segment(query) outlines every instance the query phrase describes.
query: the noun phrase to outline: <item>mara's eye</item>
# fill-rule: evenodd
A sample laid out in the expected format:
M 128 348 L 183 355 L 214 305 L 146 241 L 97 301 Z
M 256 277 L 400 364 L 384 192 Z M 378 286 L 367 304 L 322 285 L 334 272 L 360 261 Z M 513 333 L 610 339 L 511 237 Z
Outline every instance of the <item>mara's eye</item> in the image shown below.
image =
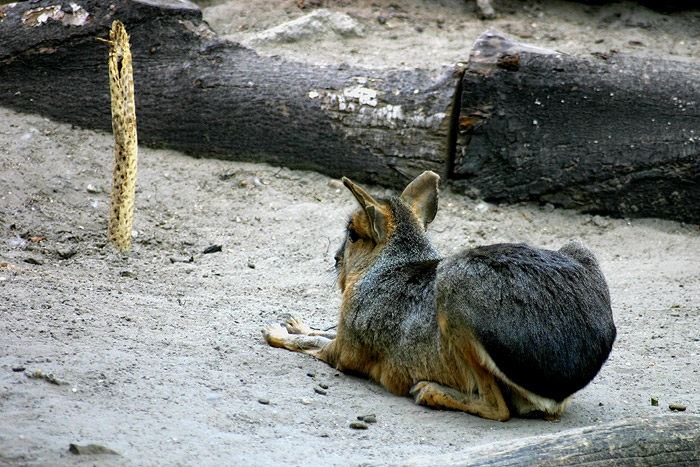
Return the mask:
M 359 234 L 355 231 L 351 229 L 348 229 L 348 240 L 352 243 L 354 243 L 360 238 Z

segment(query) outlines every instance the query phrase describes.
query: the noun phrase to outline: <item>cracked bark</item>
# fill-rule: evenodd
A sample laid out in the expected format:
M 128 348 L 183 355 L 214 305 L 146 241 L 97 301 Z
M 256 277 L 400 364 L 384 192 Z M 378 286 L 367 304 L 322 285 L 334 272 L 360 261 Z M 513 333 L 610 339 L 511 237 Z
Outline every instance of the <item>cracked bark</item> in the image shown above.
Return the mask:
M 400 188 L 423 170 L 435 170 L 462 192 L 497 202 L 530 200 L 618 216 L 650 216 L 700 223 L 700 112 L 696 97 L 700 88 L 700 70 L 695 66 L 671 61 L 619 56 L 583 59 L 512 43 L 492 33 L 484 34 L 474 46 L 466 70 L 453 66 L 432 70 L 364 70 L 345 65 L 319 67 L 259 56 L 250 49 L 219 39 L 202 20 L 200 8 L 186 1 L 118 0 L 39 0 L 0 6 L 0 104 L 89 128 L 110 130 L 107 46 L 94 38 L 107 38 L 113 20 L 121 19 L 131 37 L 140 143 L 152 146 L 173 148 L 196 156 L 271 163 Z
M 122 20 L 131 38 L 140 143 L 175 148 L 193 155 L 262 162 L 320 171 L 336 178 L 347 174 L 361 181 L 400 187 L 424 170 L 444 171 L 450 110 L 459 76 L 453 66 L 435 70 L 360 70 L 348 66 L 318 67 L 258 56 L 253 50 L 217 38 L 203 21 L 198 6 L 185 1 L 155 2 L 148 1 L 44 0 L 2 6 L 4 18 L 0 22 L 0 104 L 91 128 L 110 130 L 107 61 L 108 48 L 94 37 L 106 38 L 113 19 Z
M 696 66 L 672 61 L 628 56 L 577 58 L 513 43 L 494 33 L 485 33 L 477 42 L 464 77 L 455 160 L 451 173 L 456 188 L 471 195 L 499 201 L 534 200 L 592 212 L 634 217 L 660 217 L 700 223 L 700 70 Z
M 648 418 L 633 418 L 611 423 L 574 429 L 554 434 L 493 443 L 426 459 L 417 458 L 406 461 L 402 465 L 418 467 L 432 465 L 481 467 L 490 465 L 507 466 L 538 465 L 542 467 L 606 465 L 629 465 L 639 466 L 672 465 L 686 466 L 697 465 L 700 460 L 700 416 L 689 416 L 660 415 Z

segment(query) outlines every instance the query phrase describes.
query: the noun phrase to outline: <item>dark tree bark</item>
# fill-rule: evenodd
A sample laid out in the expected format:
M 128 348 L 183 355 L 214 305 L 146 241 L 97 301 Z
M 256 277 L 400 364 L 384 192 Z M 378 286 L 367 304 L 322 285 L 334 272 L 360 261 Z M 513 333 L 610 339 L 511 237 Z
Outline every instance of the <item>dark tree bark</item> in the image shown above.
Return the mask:
M 107 38 L 113 19 L 122 20 L 131 36 L 139 138 L 141 143 L 178 149 L 193 155 L 262 162 L 318 171 L 336 177 L 347 175 L 360 181 L 400 187 L 424 170 L 433 170 L 452 179 L 457 190 L 497 201 L 532 200 L 618 216 L 653 216 L 700 223 L 700 108 L 696 97 L 700 88 L 700 68 L 672 61 L 616 56 L 582 59 L 515 44 L 488 32 L 475 45 L 466 70 L 448 67 L 438 70 L 364 70 L 348 66 L 318 67 L 262 56 L 240 45 L 219 39 L 202 20 L 200 8 L 186 1 L 116 0 L 35 0 L 0 6 L 0 105 L 37 113 L 85 127 L 110 130 L 107 60 L 108 46 L 94 38 Z
M 351 175 L 363 181 L 400 187 L 424 170 L 444 171 L 447 150 L 450 109 L 459 76 L 451 66 L 440 70 L 381 71 L 359 70 L 347 66 L 317 67 L 261 56 L 240 45 L 218 39 L 203 21 L 198 7 L 186 1 L 153 2 L 148 0 L 42 0 L 2 6 L 0 25 L 0 104 L 93 128 L 110 130 L 107 46 L 94 38 L 107 38 L 113 20 L 121 19 L 131 37 L 139 139 L 144 144 L 177 148 L 193 155 L 264 162 L 320 171 L 332 176 Z
M 580 59 L 512 43 L 497 34 L 486 33 L 476 43 L 464 77 L 455 164 L 451 171 L 457 189 L 488 199 L 501 201 L 536 200 L 588 211 L 635 217 L 652 216 L 695 222 L 700 220 L 700 72 L 695 66 L 672 61 L 620 56 Z
M 426 466 L 430 465 L 479 467 L 484 466 L 534 466 L 545 467 L 622 465 L 627 466 L 656 466 L 660 465 L 691 466 L 700 464 L 700 416 L 675 416 L 665 415 L 648 419 L 636 418 L 608 424 L 575 429 L 557 434 L 527 438 L 478 446 L 462 451 L 428 459 L 415 458 L 402 464 L 408 466 Z

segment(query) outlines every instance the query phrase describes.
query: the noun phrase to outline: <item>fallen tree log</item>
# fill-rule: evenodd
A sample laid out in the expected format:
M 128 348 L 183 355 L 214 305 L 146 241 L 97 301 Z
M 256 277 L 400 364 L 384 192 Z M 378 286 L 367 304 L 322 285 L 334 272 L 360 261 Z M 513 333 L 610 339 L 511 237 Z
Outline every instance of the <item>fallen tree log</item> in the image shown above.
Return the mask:
M 587 60 L 515 44 L 491 31 L 477 40 L 464 77 L 455 160 L 450 172 L 457 189 L 482 198 L 500 201 L 536 200 L 586 211 L 634 217 L 653 216 L 700 223 L 700 69 L 692 65 L 664 60 L 625 56 L 606 56 Z
M 419 467 L 436 465 L 447 466 L 466 466 L 475 467 L 495 465 L 500 466 L 530 466 L 551 467 L 605 465 L 648 466 L 667 465 L 690 466 L 700 464 L 700 416 L 672 416 L 666 415 L 649 418 L 634 418 L 608 424 L 575 429 L 556 434 L 492 443 L 437 457 L 410 459 L 400 465 Z
M 194 155 L 264 162 L 320 171 L 332 176 L 351 175 L 366 182 L 400 187 L 424 170 L 443 172 L 447 150 L 450 109 L 459 76 L 451 66 L 438 70 L 360 70 L 347 66 L 317 67 L 261 56 L 237 44 L 218 39 L 203 21 L 199 7 L 185 0 L 152 1 L 148 0 L 43 0 L 0 5 L 0 104 L 92 128 L 110 130 L 107 47 L 95 37 L 107 38 L 113 20 L 123 21 L 131 38 L 138 124 L 140 143 L 176 148 Z
M 400 187 L 424 170 L 435 170 L 466 194 L 500 202 L 531 200 L 617 216 L 654 216 L 700 224 L 700 107 L 696 97 L 700 88 L 700 68 L 688 64 L 635 57 L 609 56 L 586 60 L 523 46 L 488 32 L 474 44 L 468 65 L 431 70 L 366 70 L 344 65 L 329 67 L 307 65 L 259 55 L 249 49 L 217 37 L 203 21 L 199 7 L 185 0 L 37 0 L 0 5 L 0 104 L 86 127 L 110 131 L 107 46 L 94 38 L 107 38 L 113 19 L 123 21 L 131 37 L 140 143 L 174 148 L 196 156 L 263 162 L 322 172 L 335 178 L 345 174 L 364 182 Z

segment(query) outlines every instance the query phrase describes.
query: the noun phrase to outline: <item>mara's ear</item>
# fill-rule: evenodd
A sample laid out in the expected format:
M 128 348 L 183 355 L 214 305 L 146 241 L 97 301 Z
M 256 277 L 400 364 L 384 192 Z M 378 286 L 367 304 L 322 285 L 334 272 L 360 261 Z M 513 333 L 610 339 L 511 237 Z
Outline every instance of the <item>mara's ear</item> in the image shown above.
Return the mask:
M 402 193 L 401 198 L 410 206 L 425 228 L 433 221 L 436 215 L 438 206 L 438 185 L 440 178 L 437 174 L 431 171 L 425 171 L 411 182 Z
M 386 239 L 387 231 L 386 220 L 384 215 L 380 209 L 379 204 L 370 194 L 347 178 L 343 176 L 342 180 L 345 186 L 350 190 L 366 214 L 370 225 L 369 234 L 376 245 L 382 242 Z

